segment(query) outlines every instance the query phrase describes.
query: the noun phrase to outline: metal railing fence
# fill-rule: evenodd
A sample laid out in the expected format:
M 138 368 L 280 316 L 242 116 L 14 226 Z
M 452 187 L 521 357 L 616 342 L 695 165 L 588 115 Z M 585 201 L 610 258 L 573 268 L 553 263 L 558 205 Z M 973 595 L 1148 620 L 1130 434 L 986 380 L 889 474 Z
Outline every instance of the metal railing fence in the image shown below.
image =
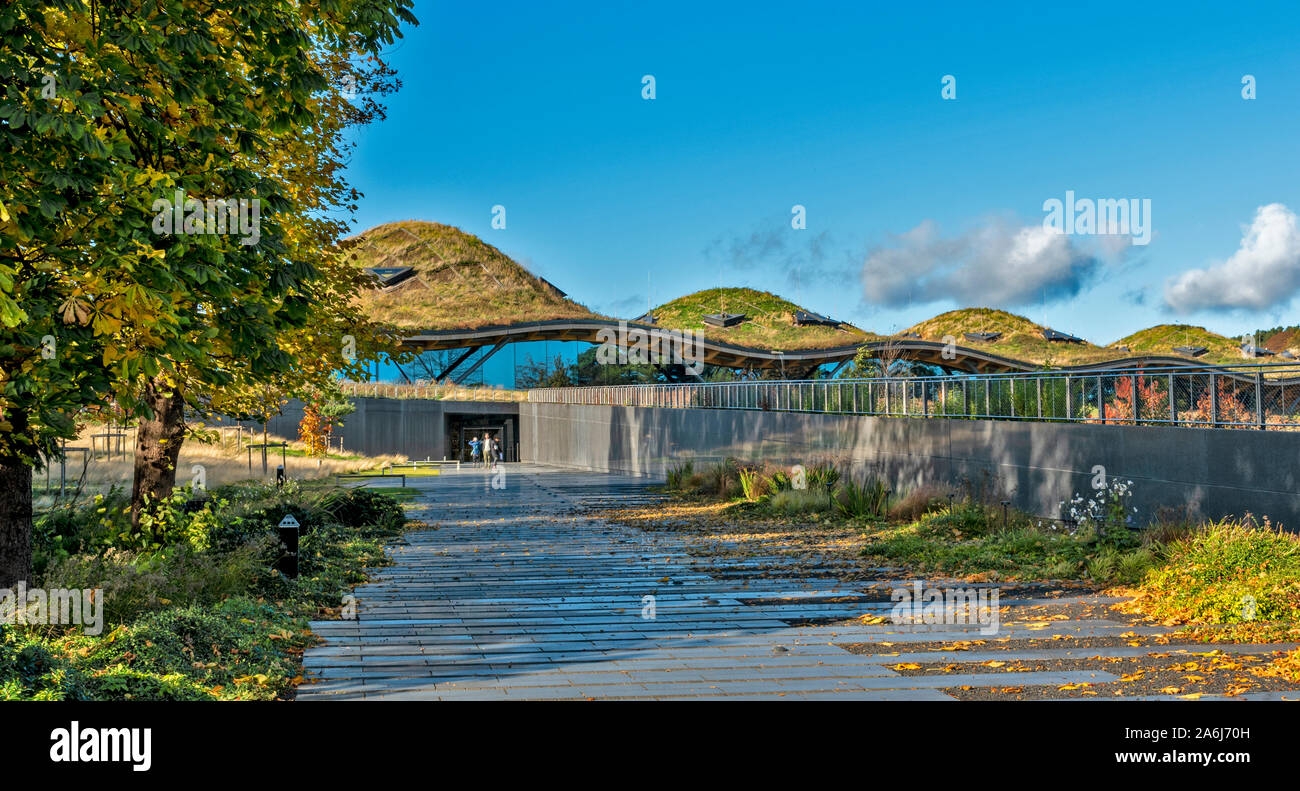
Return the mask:
M 1271 429 L 1300 428 L 1300 364 L 1268 364 L 1264 365 L 1109 368 L 1099 370 L 800 381 L 759 380 L 724 382 L 541 388 L 528 391 L 527 401 L 537 403 L 683 408 L 734 409 L 907 417 L 1028 420 L 1136 425 Z

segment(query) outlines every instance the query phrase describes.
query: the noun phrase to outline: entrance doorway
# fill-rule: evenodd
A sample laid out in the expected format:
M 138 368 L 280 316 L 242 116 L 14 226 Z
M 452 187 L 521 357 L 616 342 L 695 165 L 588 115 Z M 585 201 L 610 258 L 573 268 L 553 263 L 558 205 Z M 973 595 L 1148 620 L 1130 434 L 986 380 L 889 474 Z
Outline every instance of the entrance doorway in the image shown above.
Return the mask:
M 499 445 L 504 461 L 512 462 L 518 460 L 517 418 L 513 415 L 489 414 L 476 415 L 472 414 L 448 414 L 447 419 L 446 435 L 449 446 L 446 453 L 447 458 L 468 462 L 472 459 L 469 441 L 474 437 L 482 437 L 485 432 L 495 438 Z

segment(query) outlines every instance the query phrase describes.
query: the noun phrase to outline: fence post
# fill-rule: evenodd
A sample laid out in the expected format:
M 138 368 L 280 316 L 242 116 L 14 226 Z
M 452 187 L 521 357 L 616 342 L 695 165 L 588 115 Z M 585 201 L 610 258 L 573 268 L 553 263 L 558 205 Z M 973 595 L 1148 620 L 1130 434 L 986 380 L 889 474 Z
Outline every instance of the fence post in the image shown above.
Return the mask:
M 1177 421 L 1176 396 L 1174 373 L 1168 374 L 1168 389 L 1169 399 L 1170 419 L 1171 425 L 1176 425 Z
M 1132 397 L 1132 405 L 1134 425 L 1140 425 L 1139 378 L 1137 374 L 1131 375 Z
M 1256 369 L 1255 393 L 1256 417 L 1258 426 L 1260 430 L 1265 430 L 1265 422 L 1262 387 L 1263 381 L 1263 375 L 1261 370 Z
M 1218 421 L 1217 376 L 1213 373 L 1209 373 L 1210 400 L 1210 421 L 1212 427 L 1217 427 Z
M 1038 419 L 1041 420 L 1043 416 L 1042 409 L 1042 381 L 1041 377 L 1036 377 L 1036 389 L 1037 407 Z
M 1106 418 L 1105 413 L 1105 407 L 1103 389 L 1103 381 L 1100 375 L 1097 378 L 1097 387 L 1098 391 L 1097 396 L 1098 408 L 1100 421 L 1104 423 Z
M 920 383 L 922 394 L 922 402 L 923 410 L 922 414 L 925 418 L 929 416 L 928 382 L 926 380 L 922 379 Z
M 1068 374 L 1065 379 L 1066 389 L 1066 420 L 1073 420 L 1072 407 L 1072 387 L 1071 378 Z
M 947 401 L 947 381 L 945 379 L 940 381 L 940 402 L 941 400 L 940 410 L 943 415 L 947 417 L 946 399 Z

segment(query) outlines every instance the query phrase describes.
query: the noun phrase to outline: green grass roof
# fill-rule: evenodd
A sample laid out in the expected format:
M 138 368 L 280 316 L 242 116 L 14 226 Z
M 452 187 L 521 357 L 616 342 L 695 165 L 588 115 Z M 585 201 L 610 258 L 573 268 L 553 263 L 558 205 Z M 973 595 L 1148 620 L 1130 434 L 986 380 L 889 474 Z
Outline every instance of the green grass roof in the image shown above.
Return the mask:
M 415 275 L 388 289 L 363 289 L 358 298 L 373 318 L 387 321 L 403 329 L 422 330 L 463 329 L 544 320 L 599 317 L 595 313 L 565 297 L 496 248 L 476 237 L 451 226 L 421 221 L 406 221 L 379 225 L 342 242 L 343 253 L 357 268 L 414 267 Z
M 372 316 L 408 330 L 447 330 L 573 318 L 604 318 L 571 299 L 491 245 L 452 226 L 422 221 L 403 221 L 376 226 L 342 242 L 342 251 L 357 268 L 413 267 L 414 275 L 389 288 L 364 289 L 357 297 Z M 1223 364 L 1250 362 L 1241 355 L 1239 341 L 1190 325 L 1163 325 L 1141 330 L 1106 346 L 1049 342 L 1043 336 L 1044 327 L 1022 316 L 996 309 L 968 308 L 941 313 L 898 334 L 917 333 L 923 339 L 940 342 L 949 335 L 959 344 L 1033 364 L 1062 366 L 1115 361 L 1146 355 L 1175 356 L 1175 346 L 1205 346 L 1209 351 L 1198 362 Z M 680 297 L 650 310 L 659 327 L 700 330 L 710 339 L 763 350 L 798 350 L 853 345 L 888 338 L 844 323 L 837 327 L 795 324 L 795 311 L 810 310 L 769 292 L 746 288 L 711 288 Z M 721 329 L 704 323 L 703 316 L 718 313 L 746 314 L 740 325 Z M 997 340 L 986 342 L 966 340 L 965 333 L 1002 332 Z M 1069 325 L 1051 328 L 1074 335 Z
M 771 293 L 747 288 L 712 288 L 680 297 L 650 310 L 659 326 L 671 329 L 701 330 L 706 338 L 764 350 L 790 350 L 855 345 L 880 338 L 848 324 L 842 324 L 838 327 L 815 325 L 799 326 L 795 324 L 794 312 L 806 309 Z M 744 314 L 746 319 L 737 326 L 722 328 L 704 324 L 704 315 L 719 313 Z

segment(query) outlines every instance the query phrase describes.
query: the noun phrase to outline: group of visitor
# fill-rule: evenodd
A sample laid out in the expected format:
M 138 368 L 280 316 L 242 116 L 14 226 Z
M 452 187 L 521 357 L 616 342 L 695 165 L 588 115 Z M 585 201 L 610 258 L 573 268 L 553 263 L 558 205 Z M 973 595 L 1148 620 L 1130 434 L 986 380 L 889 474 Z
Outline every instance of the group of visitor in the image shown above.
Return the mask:
M 503 452 L 500 441 L 492 434 L 485 431 L 482 437 L 474 436 L 468 442 L 471 453 L 471 459 L 474 466 L 479 466 L 480 462 L 488 468 L 494 468 L 498 462 L 503 462 Z

